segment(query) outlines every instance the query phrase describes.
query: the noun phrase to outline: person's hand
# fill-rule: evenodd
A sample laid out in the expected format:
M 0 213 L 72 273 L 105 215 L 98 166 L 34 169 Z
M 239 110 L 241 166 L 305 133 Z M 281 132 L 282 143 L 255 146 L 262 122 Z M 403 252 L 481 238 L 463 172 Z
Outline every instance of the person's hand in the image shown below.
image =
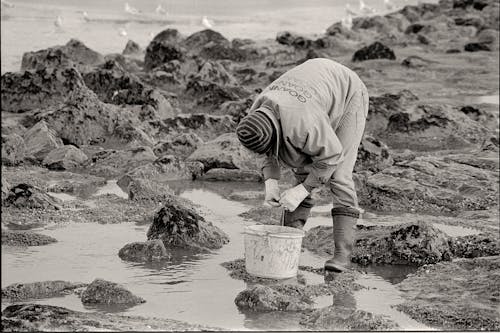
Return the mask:
M 278 183 L 279 182 L 275 179 L 267 179 L 265 182 L 265 198 L 264 205 L 276 207 L 280 207 L 279 199 L 280 201 L 280 193 Z
M 295 210 L 300 204 L 309 194 L 305 187 L 301 184 L 298 185 L 283 192 L 280 197 L 279 203 L 287 210 L 291 212 L 295 211 Z

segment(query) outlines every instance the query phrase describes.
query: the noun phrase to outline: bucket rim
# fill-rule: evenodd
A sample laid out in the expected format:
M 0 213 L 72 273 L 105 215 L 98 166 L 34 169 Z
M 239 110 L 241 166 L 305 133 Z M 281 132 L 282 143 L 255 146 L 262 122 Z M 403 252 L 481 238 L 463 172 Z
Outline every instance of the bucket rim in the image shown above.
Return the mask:
M 286 226 L 272 225 L 260 225 L 256 225 L 246 226 L 244 229 L 244 234 L 261 236 L 277 238 L 302 238 L 305 236 L 305 232 L 299 229 Z M 284 228 L 289 229 L 289 232 L 276 232 L 264 230 L 255 230 L 255 227 L 273 227 Z

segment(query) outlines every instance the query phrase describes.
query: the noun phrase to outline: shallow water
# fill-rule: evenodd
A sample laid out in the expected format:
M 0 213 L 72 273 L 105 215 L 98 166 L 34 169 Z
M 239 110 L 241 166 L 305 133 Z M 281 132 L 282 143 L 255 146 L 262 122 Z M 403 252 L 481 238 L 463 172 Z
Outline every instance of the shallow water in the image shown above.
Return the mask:
M 462 101 L 463 99 L 463 103 L 468 104 L 484 104 L 482 103 L 488 104 L 492 104 L 499 105 L 500 101 L 500 95 L 496 94 L 496 95 L 475 96 L 463 96 Z
M 55 237 L 59 242 L 41 247 L 19 248 L 2 246 L 2 274 L 1 281 L 3 286 L 18 282 L 31 282 L 49 280 L 64 280 L 76 282 L 90 282 L 96 278 L 102 278 L 122 284 L 134 293 L 146 299 L 146 303 L 127 309 L 119 308 L 85 307 L 75 295 L 34 301 L 38 303 L 57 305 L 81 311 L 99 311 L 168 318 L 229 329 L 298 330 L 300 317 L 293 313 L 241 313 L 234 303 L 235 296 L 247 287 L 245 282 L 231 278 L 221 263 L 244 257 L 243 227 L 255 223 L 236 216 L 252 207 L 242 203 L 228 200 L 201 184 L 187 183 L 177 189 L 181 196 L 200 204 L 203 215 L 210 221 L 221 228 L 230 236 L 231 242 L 213 253 L 200 255 L 185 255 L 157 264 L 142 264 L 122 261 L 117 254 L 120 248 L 130 242 L 145 240 L 148 225 L 120 224 L 108 225 L 89 223 L 47 227 L 36 231 Z M 356 294 L 355 301 L 359 308 L 383 314 L 396 321 L 405 329 L 417 327 L 414 322 L 387 306 L 377 306 L 381 299 L 387 299 L 386 305 L 402 301 L 392 283 L 400 281 L 409 272 L 388 266 L 381 272 L 375 268 L 362 275 L 360 282 L 372 288 Z M 306 250 L 301 253 L 300 264 L 321 268 L 325 259 Z M 323 276 L 300 271 L 309 285 L 323 282 Z M 316 299 L 316 307 L 327 306 L 340 301 L 329 296 Z M 116 182 L 110 181 L 95 193 L 116 193 Z M 330 221 L 323 218 L 313 218 L 312 224 Z M 63 199 L 72 199 L 65 195 L 56 194 Z M 295 279 L 286 282 L 295 283 Z M 208 184 L 212 189 L 214 184 Z

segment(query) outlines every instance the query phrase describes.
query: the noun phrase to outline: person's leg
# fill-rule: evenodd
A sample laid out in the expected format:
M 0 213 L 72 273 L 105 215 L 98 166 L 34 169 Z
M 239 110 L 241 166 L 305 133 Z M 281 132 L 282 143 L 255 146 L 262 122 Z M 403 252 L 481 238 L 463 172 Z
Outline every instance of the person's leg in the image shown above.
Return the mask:
M 314 205 L 313 200 L 310 193 L 301 203 L 294 212 L 284 211 L 284 225 L 287 226 L 296 228 L 301 229 L 303 228 L 309 216 L 311 210 Z M 293 169 L 294 175 L 294 181 L 293 186 L 300 184 L 307 178 L 308 172 L 302 168 Z
M 334 239 L 335 246 L 334 257 L 325 263 L 325 269 L 338 272 L 345 270 L 346 266 L 349 264 L 354 242 L 354 231 L 360 212 L 352 174 L 357 157 L 358 148 L 360 144 L 363 134 L 368 110 L 368 94 L 365 87 L 357 94 L 354 96 L 346 111 L 345 115 L 337 128 L 336 133 L 343 147 L 344 157 L 343 161 L 338 165 L 330 181 L 330 185 L 333 196 L 333 205 L 332 211 Z

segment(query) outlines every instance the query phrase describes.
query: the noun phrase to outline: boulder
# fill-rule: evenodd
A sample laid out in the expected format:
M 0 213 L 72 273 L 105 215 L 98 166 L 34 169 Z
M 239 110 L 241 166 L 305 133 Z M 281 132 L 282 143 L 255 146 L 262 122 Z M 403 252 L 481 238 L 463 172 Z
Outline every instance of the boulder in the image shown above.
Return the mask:
M 210 29 L 206 29 L 195 33 L 189 36 L 182 44 L 188 49 L 190 53 L 197 55 L 205 59 L 218 60 L 226 59 L 236 61 L 240 61 L 246 59 L 246 52 L 238 47 L 233 47 L 230 41 L 219 33 Z
M 229 40 L 227 39 L 220 33 L 210 29 L 207 29 L 194 33 L 185 39 L 184 45 L 190 50 L 201 50 L 205 45 L 209 43 L 218 44 L 230 44 Z
M 148 240 L 160 239 L 164 244 L 167 249 L 186 249 L 205 252 L 204 251 L 221 248 L 225 244 L 229 242 L 229 238 L 223 231 L 206 220 L 201 216 L 187 203 L 181 201 L 174 197 L 170 197 L 164 204 L 162 208 L 155 213 L 152 224 L 148 230 L 147 235 Z
M 162 203 L 170 196 L 174 194 L 173 190 L 169 188 L 167 184 L 160 182 L 158 182 L 154 179 L 135 177 L 124 175 L 117 181 L 117 185 L 126 193 L 128 194 L 128 199 L 138 202 L 151 202 Z
M 234 101 L 249 97 L 250 92 L 240 86 L 228 85 L 222 85 L 209 81 L 201 81 L 195 78 L 191 78 L 186 85 L 186 94 L 196 99 L 196 105 L 207 106 L 214 108 L 218 107 L 225 102 L 230 101 Z
M 2 289 L 2 298 L 7 299 L 11 302 L 32 299 L 59 297 L 66 295 L 75 291 L 75 289 L 86 286 L 82 283 L 75 283 L 58 280 L 53 281 L 47 281 L 27 283 L 14 283 Z
M 127 261 L 140 262 L 155 262 L 170 259 L 170 256 L 165 247 L 162 241 L 158 240 L 150 240 L 152 241 L 140 242 L 136 242 L 128 244 L 119 250 L 118 256 L 123 260 Z
M 121 125 L 116 126 L 112 132 L 110 137 L 106 141 L 108 145 L 113 146 L 121 147 L 125 146 L 129 148 L 132 148 L 140 146 L 145 146 L 154 147 L 154 141 L 145 131 L 140 128 L 129 123 L 126 123 Z
M 145 303 L 144 299 L 133 294 L 122 286 L 116 283 L 100 279 L 97 279 L 88 285 L 81 295 L 81 299 L 82 303 L 88 305 L 92 304 L 113 305 L 128 305 L 132 306 L 138 304 Z
M 372 136 L 366 135 L 362 140 L 360 145 L 358 149 L 358 155 L 355 166 L 354 171 L 356 172 L 365 171 L 378 172 L 386 168 L 391 166 L 394 162 L 389 152 L 387 145 Z
M 304 37 L 291 32 L 285 31 L 281 32 L 279 32 L 276 37 L 276 41 L 281 44 L 286 45 L 294 46 L 295 48 L 302 49 L 306 49 L 310 48 L 313 44 L 313 40 Z
M 104 57 L 100 54 L 92 50 L 86 46 L 80 41 L 72 38 L 65 46 L 58 46 L 34 52 L 28 52 L 23 54 L 21 69 L 22 71 L 35 69 L 36 70 L 52 67 L 60 67 L 63 65 L 75 64 L 79 69 L 85 71 L 86 68 L 98 65 L 104 62 Z
M 202 162 L 206 171 L 215 168 L 250 170 L 260 170 L 259 164 L 259 157 L 241 145 L 235 133 L 225 133 L 213 140 L 209 141 L 202 145 L 189 156 L 188 160 Z
M 2 230 L 2 246 L 16 246 L 20 247 L 35 246 L 40 246 L 49 244 L 57 242 L 55 238 L 45 235 L 33 232 L 19 231 Z M 4 291 L 2 288 L 2 298 L 4 295 Z M 14 292 L 11 289 L 9 293 Z
M 23 161 L 26 156 L 26 146 L 23 138 L 15 133 L 12 133 L 8 135 L 2 135 L 1 140 L 1 155 L 3 165 L 7 165 L 14 166 L 19 164 Z
M 159 41 L 152 40 L 149 44 L 146 49 L 145 62 L 145 69 L 150 70 L 163 64 L 170 61 L 175 60 L 183 61 L 185 57 L 185 51 L 179 44 L 175 44 L 165 40 Z
M 41 109 L 58 104 L 65 101 L 70 93 L 85 88 L 85 84 L 81 75 L 75 68 L 44 68 L 36 71 L 27 71 L 19 73 L 15 73 L 7 72 L 1 76 L 1 107 L 2 111 L 20 113 L 40 108 Z
M 26 156 L 33 156 L 36 160 L 41 161 L 53 150 L 63 146 L 63 142 L 57 135 L 56 131 L 48 127 L 47 123 L 45 121 L 41 120 L 28 130 L 24 135 L 24 140 L 26 148 Z
M 153 148 L 153 150 L 156 156 L 160 157 L 164 155 L 173 155 L 185 158 L 192 154 L 202 143 L 203 145 L 203 140 L 199 136 L 194 133 L 183 133 L 174 135 L 170 138 L 168 138 L 157 143 Z
M 295 295 L 291 296 L 287 295 L 267 286 L 257 284 L 246 289 L 238 294 L 235 300 L 235 304 L 241 309 L 245 310 L 260 311 L 299 311 L 308 310 L 313 308 L 313 301 L 308 298 L 297 298 Z
M 57 148 L 53 150 L 43 159 L 42 164 L 48 168 L 54 170 L 67 170 L 72 169 L 78 167 L 84 163 L 88 158 L 80 149 L 72 145 L 65 145 L 65 146 Z
M 206 60 L 199 66 L 198 73 L 191 78 L 199 81 L 212 82 L 221 86 L 228 85 L 235 85 L 237 82 L 233 75 L 225 68 L 221 61 Z
M 426 67 L 428 66 L 433 62 L 419 56 L 409 56 L 402 61 L 402 65 L 406 67 L 416 69 Z
M 141 54 L 143 51 L 139 45 L 139 44 L 131 40 L 129 40 L 126 45 L 123 51 L 122 52 L 123 55 L 130 55 L 137 54 Z
M 454 257 L 459 258 L 471 258 L 491 256 L 495 256 L 500 255 L 500 243 L 498 239 L 494 233 L 489 234 L 487 233 L 477 235 L 459 236 L 450 240 L 450 247 Z
M 472 42 L 474 43 L 469 43 L 464 46 L 464 50 L 468 52 L 489 51 L 491 51 L 491 50 L 490 46 L 486 43 L 482 43 Z
M 61 207 L 58 199 L 52 197 L 45 192 L 38 188 L 28 184 L 20 183 L 10 188 L 9 192 L 2 204 L 5 207 L 12 207 L 22 209 L 54 209 L 59 210 Z
M 353 62 L 360 61 L 375 59 L 384 59 L 395 60 L 396 58 L 393 50 L 379 42 L 376 42 L 357 51 L 353 54 L 352 60 Z

